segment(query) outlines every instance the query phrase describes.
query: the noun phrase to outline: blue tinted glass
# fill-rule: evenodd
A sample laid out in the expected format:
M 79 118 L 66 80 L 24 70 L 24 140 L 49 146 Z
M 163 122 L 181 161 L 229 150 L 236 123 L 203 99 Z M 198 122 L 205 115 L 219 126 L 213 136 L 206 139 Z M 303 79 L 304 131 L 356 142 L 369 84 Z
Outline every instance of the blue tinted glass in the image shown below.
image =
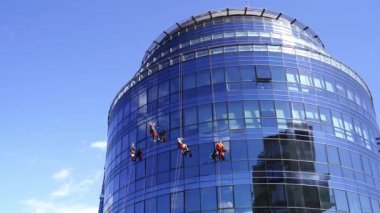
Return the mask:
M 200 210 L 200 193 L 198 189 L 194 189 L 196 190 L 191 190 L 185 191 L 185 211 L 188 212 L 199 212 Z
M 216 103 L 215 106 L 215 110 L 214 115 L 216 120 L 223 119 L 227 119 L 227 110 L 226 103 L 224 102 L 220 103 Z
M 212 79 L 213 77 L 212 81 L 215 85 L 215 83 L 220 83 L 225 82 L 224 70 L 223 68 L 219 68 L 217 69 L 213 69 L 212 72 Z
M 347 201 L 346 192 L 344 191 L 338 190 L 334 190 L 336 205 L 338 211 L 345 211 L 347 212 L 349 210 Z
M 158 86 L 158 90 L 159 98 L 169 95 L 169 81 L 167 81 L 160 83 Z
M 231 150 L 232 160 L 240 160 L 247 159 L 247 142 L 245 141 L 235 141 L 231 142 Z
M 252 202 L 251 187 L 250 185 L 235 185 L 234 188 L 235 207 L 236 208 L 252 207 Z
M 170 204 L 169 195 L 167 194 L 168 195 L 159 196 L 157 200 L 157 212 L 170 212 Z
M 225 69 L 226 77 L 226 82 L 239 82 L 240 80 L 240 76 L 239 69 L 236 67 L 228 67 Z
M 219 199 L 220 199 L 218 203 L 219 208 L 232 208 L 234 207 L 233 194 L 233 187 L 231 186 L 227 186 L 225 187 L 220 187 L 218 191 L 219 195 Z
M 184 90 L 194 88 L 196 86 L 195 81 L 196 83 L 195 74 L 194 73 L 190 74 L 184 75 L 183 80 L 183 88 Z
M 184 124 L 187 125 L 193 124 L 197 123 L 197 109 L 196 107 L 192 107 L 192 108 L 185 109 L 184 112 Z
M 259 65 L 261 66 L 256 66 L 256 76 L 257 80 L 264 80 L 271 79 L 271 72 L 269 66 L 263 66 Z
M 275 81 L 286 81 L 285 73 L 285 69 L 282 67 L 272 66 L 271 69 L 272 80 Z
M 213 187 L 209 187 L 211 188 L 202 188 L 201 191 L 201 207 L 202 211 L 213 210 L 215 210 L 217 207 L 217 202 L 216 189 Z
M 199 107 L 198 108 L 198 122 L 200 123 L 212 121 L 212 110 L 211 105 L 203 105 Z
M 240 101 L 236 101 L 232 102 L 228 102 L 228 114 L 229 119 L 243 118 L 243 111 L 242 102 Z
M 198 87 L 208 85 L 210 84 L 210 77 L 209 70 L 202 70 L 202 71 L 197 73 L 197 85 Z
M 241 76 L 241 80 L 244 81 L 253 81 L 255 78 L 255 70 L 253 66 L 248 66 L 250 67 L 240 67 Z
M 347 198 L 349 202 L 350 213 L 351 212 L 362 212 L 361 210 L 361 206 L 360 202 L 359 197 L 356 193 L 348 192 L 347 193 Z
M 273 117 L 275 116 L 275 112 L 274 103 L 273 101 L 260 101 L 261 115 L 263 117 Z
M 336 147 L 328 146 L 326 146 L 327 155 L 328 157 L 329 163 L 334 164 L 340 165 L 339 156 L 338 152 Z
M 171 209 L 173 213 L 183 213 L 184 211 L 184 193 L 182 192 L 171 193 L 171 204 L 172 208 Z
M 148 213 L 156 213 L 157 208 L 156 203 L 156 199 L 155 197 L 150 199 L 149 199 L 145 201 L 145 212 Z
M 244 116 L 247 118 L 256 118 L 260 117 L 260 111 L 259 102 L 257 101 L 244 101 Z

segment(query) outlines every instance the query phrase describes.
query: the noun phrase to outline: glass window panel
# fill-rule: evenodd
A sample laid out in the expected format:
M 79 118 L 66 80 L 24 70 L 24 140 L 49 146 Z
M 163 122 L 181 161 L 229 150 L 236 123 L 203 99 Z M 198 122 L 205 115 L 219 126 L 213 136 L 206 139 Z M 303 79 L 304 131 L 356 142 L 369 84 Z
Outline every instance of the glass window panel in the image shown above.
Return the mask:
M 305 114 L 304 107 L 302 103 L 292 103 L 292 114 L 294 119 L 303 120 L 305 119 Z
M 300 73 L 300 83 L 303 85 L 308 86 L 312 86 L 312 81 L 311 72 L 304 70 L 300 70 L 299 75 Z
M 197 73 L 197 85 L 198 87 L 208 85 L 210 84 L 210 75 L 209 70 L 203 70 Z
M 350 212 L 361 212 L 361 207 L 359 197 L 356 193 L 348 192 L 347 193 L 347 199 L 349 200 L 349 204 Z
M 338 94 L 345 97 L 346 95 L 345 89 L 343 85 L 344 84 L 342 84 L 338 82 L 336 82 L 336 86 L 337 92 Z
M 244 114 L 246 118 L 259 118 L 260 116 L 260 109 L 258 101 L 244 101 Z
M 282 67 L 272 66 L 271 69 L 272 80 L 275 81 L 286 81 L 285 69 Z
M 154 86 L 148 89 L 148 102 L 150 102 L 157 99 L 157 88 L 158 87 Z
M 333 189 L 321 187 L 318 188 L 319 192 L 319 199 L 321 204 L 321 208 L 326 209 L 336 210 L 335 209 L 335 204 L 334 193 Z
M 269 186 L 268 184 L 268 189 L 270 193 L 270 198 L 271 206 L 286 206 L 286 203 L 285 186 L 280 184 L 276 185 L 274 185 L 270 184 Z
M 228 114 L 229 119 L 243 118 L 243 111 L 242 102 L 240 101 L 236 101 L 232 102 L 228 102 Z
M 234 188 L 234 192 L 235 204 L 236 208 L 237 208 L 251 207 L 252 205 L 251 185 L 235 185 Z
M 338 190 L 334 190 L 336 206 L 338 211 L 343 211 L 348 212 L 349 210 L 347 201 L 346 192 L 344 191 Z
M 313 161 L 314 159 L 314 155 L 313 151 L 311 147 L 311 143 L 307 142 L 299 142 L 300 161 L 301 160 L 306 160 Z
M 303 186 L 303 190 L 304 196 L 305 207 L 316 208 L 320 208 L 319 197 L 318 192 L 318 188 L 314 186 Z
M 341 117 L 341 114 L 337 112 L 333 111 L 332 112 L 332 119 L 335 132 L 335 136 L 342 138 L 345 138 L 344 131 L 343 132 L 344 127 L 343 125 L 343 121 Z
M 183 80 L 183 88 L 184 90 L 194 88 L 196 86 L 195 81 L 196 83 L 195 73 L 190 74 L 184 75 Z
M 325 76 L 325 82 L 326 90 L 327 90 L 331 92 L 335 92 L 335 84 L 334 80 L 330 78 Z
M 145 201 L 145 213 L 156 213 L 157 206 L 156 205 L 156 198 L 154 197 L 155 198 L 151 198 Z
M 313 105 L 305 104 L 305 108 L 306 116 L 307 120 L 314 120 L 319 121 L 319 114 L 318 107 Z
M 271 78 L 271 72 L 269 66 L 264 66 L 258 65 L 260 66 L 256 66 L 256 76 L 257 80 L 270 80 Z
M 261 116 L 266 117 L 275 117 L 275 115 L 274 102 L 272 101 L 260 101 L 261 115 Z
M 226 82 L 240 82 L 240 73 L 238 68 L 236 67 L 227 67 L 225 71 L 226 77 Z
M 178 78 L 174 78 L 170 80 L 170 89 L 171 93 L 176 92 L 178 91 L 179 87 L 179 80 Z
M 212 72 L 212 81 L 214 84 L 217 83 L 221 83 L 225 82 L 225 80 L 224 69 L 222 68 L 216 68 L 218 69 L 213 69 Z
M 264 141 L 265 147 L 264 145 L 265 151 L 265 157 L 268 158 L 275 158 L 280 159 L 281 157 L 280 146 L 278 140 L 264 139 Z
M 253 205 L 254 207 L 263 206 L 269 206 L 269 198 L 268 189 L 266 184 L 260 185 L 262 184 L 254 184 L 253 189 L 254 187 L 253 192 L 254 192 L 253 195 L 254 196 L 253 201 L 254 201 Z
M 261 128 L 261 124 L 260 119 L 245 119 L 245 122 L 246 128 Z
M 248 154 L 250 159 L 258 159 L 259 157 L 264 155 L 264 145 L 262 140 L 247 140 L 248 150 Z
M 328 124 L 331 124 L 332 123 L 331 114 L 330 110 L 329 109 L 320 107 L 319 110 L 320 114 L 320 118 L 322 122 L 324 122 Z
M 212 121 L 212 112 L 211 105 L 203 105 L 198 107 L 198 122 L 200 123 Z
M 184 124 L 187 125 L 193 124 L 197 123 L 197 108 L 195 107 L 191 107 L 193 108 L 188 108 L 184 110 Z
M 329 163 L 334 164 L 340 165 L 339 156 L 338 151 L 336 147 L 328 146 L 326 146 L 327 155 L 328 157 Z
M 286 77 L 288 82 L 293 83 L 297 83 L 297 85 L 300 81 L 299 80 L 298 70 L 297 69 L 289 68 L 288 68 L 286 72 Z
M 364 168 L 364 172 L 367 174 L 372 175 L 371 165 L 369 159 L 365 157 L 362 157 L 363 164 Z
M 241 80 L 244 81 L 253 81 L 255 76 L 255 70 L 253 66 L 243 66 L 245 67 L 240 67 L 241 76 Z
M 276 112 L 276 116 L 279 118 L 291 118 L 290 102 L 289 104 L 289 102 L 281 101 L 275 101 Z
M 371 198 L 371 202 L 372 206 L 371 204 L 373 212 L 380 212 L 380 206 L 378 200 L 377 200 L 373 198 Z
M 303 187 L 300 185 L 286 185 L 286 189 L 288 201 L 288 206 L 297 207 L 304 207 L 304 200 Z
M 243 119 L 230 119 L 229 122 L 229 128 L 232 129 L 244 129 L 245 127 L 245 120 Z
M 158 87 L 158 90 L 159 98 L 169 95 L 169 81 L 163 81 L 165 82 L 161 82 Z
M 363 195 L 360 195 L 360 201 L 362 209 L 362 212 L 368 213 L 372 212 L 370 201 L 368 197 Z
M 139 94 L 138 102 L 138 106 L 140 107 L 146 105 L 147 103 L 147 93 L 145 92 L 143 92 Z
M 169 170 L 169 165 L 171 165 L 167 162 L 171 162 L 168 160 L 170 160 L 169 155 L 170 153 L 168 152 L 164 152 L 166 153 L 162 153 L 158 155 L 158 159 L 160 159 L 158 162 L 157 160 L 158 164 L 158 172 L 161 172 Z
M 216 120 L 223 119 L 227 119 L 228 117 L 227 118 L 228 113 L 227 115 L 227 110 L 226 103 L 224 102 L 220 102 L 222 103 L 216 103 L 215 106 L 215 112 L 214 116 Z
M 170 115 L 170 124 L 172 129 L 179 127 L 179 113 L 178 111 L 176 112 L 172 112 Z
M 219 192 L 218 190 L 219 195 L 219 199 L 220 199 L 218 203 L 219 208 L 232 208 L 234 207 L 233 198 L 233 187 L 231 186 L 227 186 L 223 187 L 219 187 Z
M 231 144 L 231 150 L 232 160 L 246 160 L 247 158 L 247 145 L 246 141 L 242 140 L 244 141 L 233 141 Z
M 340 163 L 341 161 L 342 166 L 348 167 L 350 168 L 352 167 L 351 160 L 351 156 L 349 151 L 344 149 L 339 149 Z
M 184 211 L 184 193 L 182 192 L 171 193 L 171 207 L 172 213 L 183 213 Z
M 315 73 L 314 74 L 314 79 L 313 77 L 314 82 L 314 86 L 318 88 L 323 89 L 325 88 L 324 80 L 322 75 Z
M 355 101 L 354 94 L 351 90 L 347 88 L 347 96 L 349 100 L 354 101 Z
M 143 201 L 136 203 L 135 206 L 135 212 L 144 212 L 144 201 Z
M 283 159 L 298 159 L 298 151 L 296 141 L 290 140 L 281 140 L 280 142 L 281 146 L 282 156 Z
M 351 152 L 353 167 L 356 170 L 363 171 L 362 161 L 361 160 L 361 156 L 353 152 Z
M 194 189 L 196 190 L 189 190 L 185 191 L 185 211 L 188 212 L 199 212 L 200 210 L 200 194 L 199 189 Z
M 210 187 L 208 188 L 202 188 L 201 191 L 201 207 L 202 211 L 213 210 L 215 210 L 217 207 L 217 200 L 216 191 L 215 187 Z

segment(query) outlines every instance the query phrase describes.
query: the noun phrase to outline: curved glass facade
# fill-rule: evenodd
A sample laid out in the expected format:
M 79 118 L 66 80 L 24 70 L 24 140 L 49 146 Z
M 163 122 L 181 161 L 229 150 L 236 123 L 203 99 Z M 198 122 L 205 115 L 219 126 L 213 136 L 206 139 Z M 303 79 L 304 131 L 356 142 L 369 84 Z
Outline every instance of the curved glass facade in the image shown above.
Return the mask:
M 320 39 L 308 28 L 297 21 L 281 14 L 265 10 L 248 9 L 238 10 L 227 9 L 193 17 L 169 31 L 147 51 L 141 68 L 130 82 L 124 86 L 114 100 L 109 113 L 108 145 L 100 212 L 252 212 L 380 212 L 380 159 L 376 139 L 379 135 L 371 94 L 363 80 L 350 68 L 328 55 Z M 148 130 L 150 121 L 167 131 L 168 143 L 153 142 Z M 217 140 L 222 140 L 228 149 L 224 161 L 214 162 L 210 157 Z M 183 157 L 177 147 L 176 138 L 182 135 L 192 151 L 193 158 Z M 131 161 L 128 149 L 133 142 L 141 149 L 144 156 L 143 160 Z

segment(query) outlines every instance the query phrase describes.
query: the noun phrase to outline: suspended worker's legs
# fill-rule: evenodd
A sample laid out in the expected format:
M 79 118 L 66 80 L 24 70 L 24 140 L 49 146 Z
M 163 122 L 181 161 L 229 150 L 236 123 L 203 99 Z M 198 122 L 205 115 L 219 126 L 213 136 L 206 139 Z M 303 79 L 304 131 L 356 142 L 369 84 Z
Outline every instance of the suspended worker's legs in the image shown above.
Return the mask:
M 217 150 L 214 150 L 214 151 L 210 156 L 211 159 L 216 160 L 216 158 L 218 155 L 218 154 Z
M 139 161 L 143 160 L 143 156 L 142 151 L 141 149 L 138 149 L 136 155 L 139 159 Z
M 162 142 L 167 142 L 166 134 L 166 130 L 161 130 L 163 131 L 160 131 L 158 140 Z

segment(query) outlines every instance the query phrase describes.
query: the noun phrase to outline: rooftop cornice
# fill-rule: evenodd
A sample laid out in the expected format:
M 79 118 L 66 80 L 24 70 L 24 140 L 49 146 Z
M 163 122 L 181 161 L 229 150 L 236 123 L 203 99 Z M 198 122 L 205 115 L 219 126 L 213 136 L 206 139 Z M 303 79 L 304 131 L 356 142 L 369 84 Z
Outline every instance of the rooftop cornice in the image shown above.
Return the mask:
M 285 21 L 292 25 L 296 26 L 307 33 L 319 43 L 323 48 L 325 47 L 319 36 L 308 26 L 305 25 L 296 19 L 285 15 L 284 14 L 260 8 L 246 8 L 226 8 L 221 10 L 209 11 L 196 16 L 192 16 L 188 18 L 181 22 L 177 22 L 172 26 L 159 35 L 152 43 L 146 51 L 142 61 L 142 65 L 146 62 L 149 56 L 152 52 L 157 46 L 161 45 L 165 38 L 170 36 L 185 28 L 206 20 L 214 19 L 219 17 L 236 16 L 250 16 L 263 17 L 272 19 Z

